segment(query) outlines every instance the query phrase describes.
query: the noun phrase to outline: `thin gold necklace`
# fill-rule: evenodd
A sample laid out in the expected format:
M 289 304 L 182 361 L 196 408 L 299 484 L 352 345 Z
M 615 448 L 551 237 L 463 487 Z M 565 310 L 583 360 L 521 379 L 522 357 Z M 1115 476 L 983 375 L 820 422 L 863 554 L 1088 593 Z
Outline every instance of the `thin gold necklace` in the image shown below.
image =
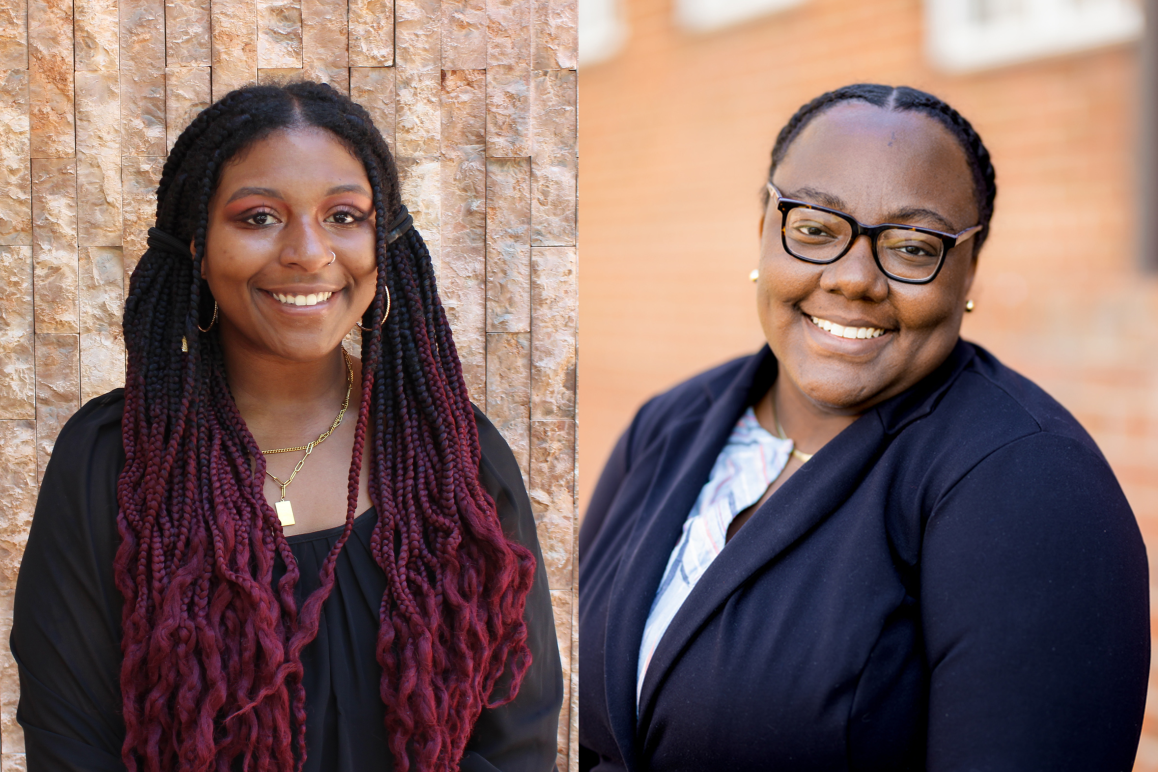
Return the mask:
M 280 486 L 280 500 L 275 503 L 275 510 L 282 526 L 291 526 L 295 524 L 294 516 L 291 504 L 285 497 L 286 489 L 293 481 L 314 449 L 328 438 L 341 423 L 343 419 L 351 398 L 353 378 L 352 365 L 348 353 L 342 347 L 342 353 L 347 373 L 347 391 L 340 410 L 332 425 L 315 440 L 304 446 L 276 449 L 261 451 L 264 455 L 301 451 L 305 451 L 305 455 L 301 458 L 294 468 L 291 474 L 284 482 L 267 470 L 266 474 Z
M 795 446 L 795 441 L 790 440 L 786 435 L 782 426 L 778 418 L 778 414 L 775 408 L 774 399 L 771 399 L 771 407 L 775 424 L 781 439 L 793 442 L 793 449 L 790 454 L 795 457 L 803 463 L 807 462 L 812 458 L 814 454 L 805 453 L 799 450 Z

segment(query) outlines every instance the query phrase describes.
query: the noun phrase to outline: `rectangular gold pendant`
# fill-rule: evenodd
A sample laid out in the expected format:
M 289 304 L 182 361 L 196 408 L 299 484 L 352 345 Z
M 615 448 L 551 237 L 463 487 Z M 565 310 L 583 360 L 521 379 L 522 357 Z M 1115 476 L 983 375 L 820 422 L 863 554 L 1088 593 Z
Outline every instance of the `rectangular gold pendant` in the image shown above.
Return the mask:
M 291 526 L 295 524 L 295 521 L 291 504 L 289 500 L 282 500 L 275 503 L 275 509 L 280 522 L 282 526 Z

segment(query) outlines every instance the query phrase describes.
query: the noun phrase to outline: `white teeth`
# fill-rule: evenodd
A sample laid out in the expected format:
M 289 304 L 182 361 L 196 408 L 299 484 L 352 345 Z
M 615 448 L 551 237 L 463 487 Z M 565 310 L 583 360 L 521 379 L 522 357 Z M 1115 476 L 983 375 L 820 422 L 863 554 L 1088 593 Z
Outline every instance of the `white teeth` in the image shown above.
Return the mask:
M 812 323 L 824 330 L 835 336 L 850 339 L 872 339 L 884 334 L 885 330 L 878 328 L 854 327 L 846 327 L 815 316 L 809 316 Z
M 276 293 L 272 293 L 275 298 L 284 304 L 299 306 L 312 306 L 327 300 L 332 296 L 333 292 L 324 292 L 320 293 L 305 295 L 291 295 Z

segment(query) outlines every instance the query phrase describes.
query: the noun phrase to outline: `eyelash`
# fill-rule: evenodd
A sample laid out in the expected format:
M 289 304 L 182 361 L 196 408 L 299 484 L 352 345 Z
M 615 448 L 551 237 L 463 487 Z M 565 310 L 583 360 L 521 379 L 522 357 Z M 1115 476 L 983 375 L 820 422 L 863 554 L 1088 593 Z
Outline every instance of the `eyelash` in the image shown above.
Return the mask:
M 346 215 L 354 219 L 352 222 L 340 223 L 336 222 L 332 224 L 342 226 L 348 226 L 355 225 L 367 219 L 369 215 L 352 208 L 341 208 L 332 213 L 327 219 L 339 215 Z M 277 219 L 276 213 L 270 210 L 263 209 L 258 211 L 250 213 L 243 218 L 242 222 L 258 227 L 263 227 L 267 224 L 261 224 L 252 222 L 253 219 L 259 216 L 266 216 Z

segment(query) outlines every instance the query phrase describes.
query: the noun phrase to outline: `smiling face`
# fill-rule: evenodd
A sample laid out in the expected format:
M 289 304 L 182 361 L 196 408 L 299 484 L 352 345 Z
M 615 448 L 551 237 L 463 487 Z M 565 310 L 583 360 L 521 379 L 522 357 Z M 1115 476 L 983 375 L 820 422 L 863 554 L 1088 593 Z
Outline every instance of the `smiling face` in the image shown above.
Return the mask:
M 332 135 L 321 129 L 297 128 L 277 131 L 236 156 L 223 168 L 216 192 L 210 202 L 207 238 L 202 272 L 219 307 L 222 342 L 226 347 L 243 348 L 251 353 L 294 362 L 313 361 L 333 352 L 373 300 L 376 280 L 375 247 L 375 221 L 370 184 L 362 164 Z
M 947 252 L 942 270 L 932 282 L 921 286 L 891 281 L 876 267 L 868 237 L 858 238 L 844 257 L 829 265 L 813 265 L 785 253 L 781 239 L 781 215 L 773 198 L 764 214 L 757 299 L 762 326 L 788 385 L 823 412 L 853 416 L 915 384 L 943 362 L 957 341 L 964 307 L 976 267 L 972 239 Z M 936 120 L 913 111 L 891 112 L 857 100 L 837 105 L 813 119 L 793 142 L 776 170 L 772 182 L 783 196 L 840 210 L 867 224 L 900 223 L 957 233 L 979 222 L 973 179 L 964 151 L 953 136 Z

